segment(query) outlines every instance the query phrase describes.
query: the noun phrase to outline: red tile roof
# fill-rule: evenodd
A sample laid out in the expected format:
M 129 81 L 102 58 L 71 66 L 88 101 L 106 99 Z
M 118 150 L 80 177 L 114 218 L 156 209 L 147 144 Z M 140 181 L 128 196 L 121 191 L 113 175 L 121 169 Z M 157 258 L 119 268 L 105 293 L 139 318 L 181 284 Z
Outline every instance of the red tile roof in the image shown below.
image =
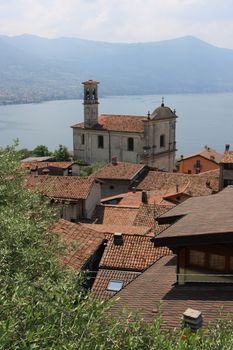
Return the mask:
M 225 164 L 229 163 L 233 163 L 233 151 L 229 151 L 225 152 L 225 153 L 220 162 L 220 163 Z
M 70 167 L 75 163 L 73 162 L 23 162 L 20 164 L 20 168 L 23 169 L 27 169 L 34 170 L 42 168 L 53 167 L 55 167 L 60 168 L 65 170 L 66 169 Z
M 93 229 L 96 231 L 101 232 L 107 232 L 109 238 L 109 233 L 112 234 L 119 232 L 126 234 L 133 235 L 147 235 L 151 236 L 154 234 L 151 232 L 151 228 L 147 226 L 139 226 L 125 225 L 121 225 L 120 223 L 118 224 L 83 224 L 85 227 Z
M 77 224 L 61 219 L 51 227 L 51 232 L 59 234 L 61 236 L 63 243 L 67 244 L 69 248 L 69 252 L 62 258 L 62 262 L 64 265 L 68 265 L 76 269 L 80 269 L 85 268 L 85 266 L 105 240 L 104 234 L 95 231 L 80 224 Z M 72 243 L 75 242 L 74 246 Z
M 96 180 L 92 177 L 65 176 L 56 176 L 42 175 L 38 176 L 34 175 L 25 176 L 25 187 L 30 190 L 35 190 L 49 197 L 61 199 L 71 199 L 75 200 L 82 199 L 86 199 L 90 192 L 95 181 Z
M 181 188 L 183 192 L 191 196 L 201 196 L 208 195 L 219 190 L 219 170 L 216 171 L 208 172 L 201 174 L 193 174 L 171 173 L 155 171 L 150 171 L 140 183 L 137 187 L 138 190 L 152 190 L 157 191 L 158 196 L 159 193 L 163 196 L 167 194 L 175 193 L 177 190 L 177 185 L 179 193 Z
M 189 307 L 201 311 L 203 315 L 204 327 L 208 322 L 227 317 L 227 313 L 233 314 L 233 285 L 209 283 L 199 283 L 186 284 L 182 286 L 176 285 L 176 258 L 168 256 L 162 258 L 136 278 L 116 295 L 118 299 L 112 308 L 112 313 L 115 315 L 120 313 L 125 306 L 131 311 L 140 310 L 140 316 L 146 321 L 151 323 L 157 314 L 157 306 L 161 304 L 161 315 L 164 322 L 164 328 L 170 328 L 179 327 L 181 318 L 184 311 Z
M 116 293 L 115 291 L 111 291 L 107 289 L 108 287 L 109 282 L 113 280 L 116 281 L 122 281 L 123 283 L 123 288 L 138 276 L 141 274 L 138 272 L 121 271 L 117 270 L 102 270 L 102 269 L 98 271 L 95 281 L 92 287 L 92 294 L 95 299 L 107 300 L 113 297 Z
M 139 164 L 123 162 L 116 162 L 118 163 L 114 165 L 111 163 L 107 164 L 106 166 L 95 173 L 94 176 L 102 180 L 106 179 L 115 180 L 115 179 L 120 180 L 131 180 L 146 166 L 143 164 Z
M 219 164 L 223 156 L 223 155 L 217 152 L 213 149 L 209 147 L 205 147 L 204 149 L 200 150 L 200 151 L 183 157 L 180 161 L 191 158 L 197 156 L 202 156 L 204 158 L 214 162 L 218 164 Z
M 117 246 L 114 242 L 114 236 L 109 240 L 106 247 L 100 263 L 100 268 L 111 269 L 128 270 L 139 271 L 143 271 L 156 261 L 162 256 L 171 254 L 171 252 L 168 248 L 164 247 L 155 247 L 150 237 L 145 236 L 133 235 L 123 235 L 123 244 Z
M 138 212 L 138 208 L 123 207 L 111 205 L 97 205 L 93 215 L 91 219 L 97 223 L 97 224 L 114 225 L 123 225 L 127 226 L 132 225 L 135 219 Z
M 119 115 L 103 114 L 98 117 L 98 124 L 97 124 L 93 127 L 90 129 L 100 130 L 115 131 L 122 132 L 143 133 L 144 131 L 144 124 L 143 122 L 147 120 L 146 116 L 124 115 Z M 84 123 L 80 123 L 73 125 L 72 128 L 77 128 L 84 129 Z

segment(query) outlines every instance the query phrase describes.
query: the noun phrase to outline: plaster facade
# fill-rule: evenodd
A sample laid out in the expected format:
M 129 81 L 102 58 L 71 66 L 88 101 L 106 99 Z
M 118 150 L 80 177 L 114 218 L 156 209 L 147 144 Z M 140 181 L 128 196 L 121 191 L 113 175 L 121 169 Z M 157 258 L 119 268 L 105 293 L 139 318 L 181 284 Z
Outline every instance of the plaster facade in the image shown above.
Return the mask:
M 100 162 L 110 162 L 113 157 L 117 157 L 118 160 L 123 162 L 142 163 L 167 171 L 173 171 L 175 164 L 176 140 L 176 113 L 162 103 L 151 115 L 145 116 L 102 115 L 98 117 L 98 96 L 97 91 L 98 82 L 92 81 L 83 82 L 84 86 L 84 123 L 77 124 L 73 126 L 73 138 L 74 160 L 81 160 L 87 163 Z

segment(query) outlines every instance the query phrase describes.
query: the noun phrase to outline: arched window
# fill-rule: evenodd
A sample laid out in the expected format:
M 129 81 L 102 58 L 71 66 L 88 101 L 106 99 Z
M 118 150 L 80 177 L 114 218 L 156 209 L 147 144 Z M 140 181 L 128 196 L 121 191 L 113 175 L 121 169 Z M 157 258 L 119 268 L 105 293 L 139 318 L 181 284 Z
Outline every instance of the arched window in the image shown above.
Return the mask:
M 129 139 L 128 137 L 128 151 L 134 151 L 134 139 L 130 137 Z

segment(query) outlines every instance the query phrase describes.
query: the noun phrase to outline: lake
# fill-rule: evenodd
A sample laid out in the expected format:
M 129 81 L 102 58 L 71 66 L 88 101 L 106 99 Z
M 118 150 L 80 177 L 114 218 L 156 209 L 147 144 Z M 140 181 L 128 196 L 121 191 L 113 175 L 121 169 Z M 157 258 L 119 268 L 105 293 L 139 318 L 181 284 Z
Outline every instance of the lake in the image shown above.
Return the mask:
M 28 104 L 0 106 L 0 147 L 4 147 L 12 143 L 14 139 L 19 138 L 20 142 L 20 148 L 25 148 L 32 149 L 39 144 L 45 144 L 52 152 L 60 144 L 66 145 L 70 149 L 72 149 L 72 130 L 70 126 L 83 120 L 83 109 L 82 100 L 60 100 L 35 104 Z M 177 146 L 178 150 L 177 155 L 186 154 L 197 151 L 207 145 L 215 149 L 220 152 L 223 152 L 225 143 L 233 144 L 233 93 L 222 93 L 220 94 L 187 94 L 165 95 L 165 105 L 175 109 L 179 118 L 177 120 Z M 150 113 L 161 104 L 161 95 L 148 95 L 146 96 L 125 96 L 109 97 L 100 99 L 99 113 L 126 114 L 131 114 L 146 115 L 149 109 Z

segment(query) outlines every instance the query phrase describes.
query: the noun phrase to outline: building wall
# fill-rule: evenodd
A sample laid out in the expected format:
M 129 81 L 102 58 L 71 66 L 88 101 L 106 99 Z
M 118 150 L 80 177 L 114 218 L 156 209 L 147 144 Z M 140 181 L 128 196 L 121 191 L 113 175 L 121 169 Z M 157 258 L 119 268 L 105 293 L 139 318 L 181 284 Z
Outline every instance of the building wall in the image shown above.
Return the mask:
M 139 163 L 140 159 L 140 155 L 142 151 L 143 147 L 143 133 L 111 132 L 94 130 L 92 129 L 82 129 L 74 128 L 73 131 L 74 153 L 74 160 L 81 160 L 88 163 L 99 162 L 104 162 L 106 163 L 111 161 L 111 158 L 116 156 L 119 161 L 122 161 L 135 163 Z M 128 151 L 128 138 L 131 137 L 134 139 L 134 151 Z M 98 148 L 98 136 L 102 134 L 104 141 L 104 148 Z M 85 143 L 86 144 L 82 144 L 82 136 L 84 133 Z
M 96 205 L 100 203 L 101 195 L 101 184 L 99 183 L 94 183 L 94 184 L 86 200 L 85 201 L 85 217 L 87 218 L 91 218 L 96 206 Z
M 214 170 L 219 168 L 219 165 L 212 161 L 207 159 L 200 156 L 196 156 L 181 160 L 180 159 L 179 166 L 179 172 L 187 174 L 189 173 L 192 174 L 197 174 L 195 166 L 197 161 L 200 161 L 201 166 L 200 171 L 200 173 L 203 172 L 211 170 Z
M 101 196 L 102 198 L 117 195 L 123 193 L 125 193 L 129 191 L 130 183 L 130 181 L 116 180 L 103 180 L 103 182 L 101 186 Z
M 81 200 L 76 203 L 69 203 L 62 205 L 61 212 L 61 218 L 62 218 L 68 221 L 76 221 L 83 216 L 83 205 L 82 200 Z
M 230 185 L 233 185 L 233 169 L 224 169 L 224 164 L 221 164 L 220 167 L 220 173 L 219 184 L 220 190 L 221 190 L 228 185 L 225 183 L 227 182 L 229 186 Z

